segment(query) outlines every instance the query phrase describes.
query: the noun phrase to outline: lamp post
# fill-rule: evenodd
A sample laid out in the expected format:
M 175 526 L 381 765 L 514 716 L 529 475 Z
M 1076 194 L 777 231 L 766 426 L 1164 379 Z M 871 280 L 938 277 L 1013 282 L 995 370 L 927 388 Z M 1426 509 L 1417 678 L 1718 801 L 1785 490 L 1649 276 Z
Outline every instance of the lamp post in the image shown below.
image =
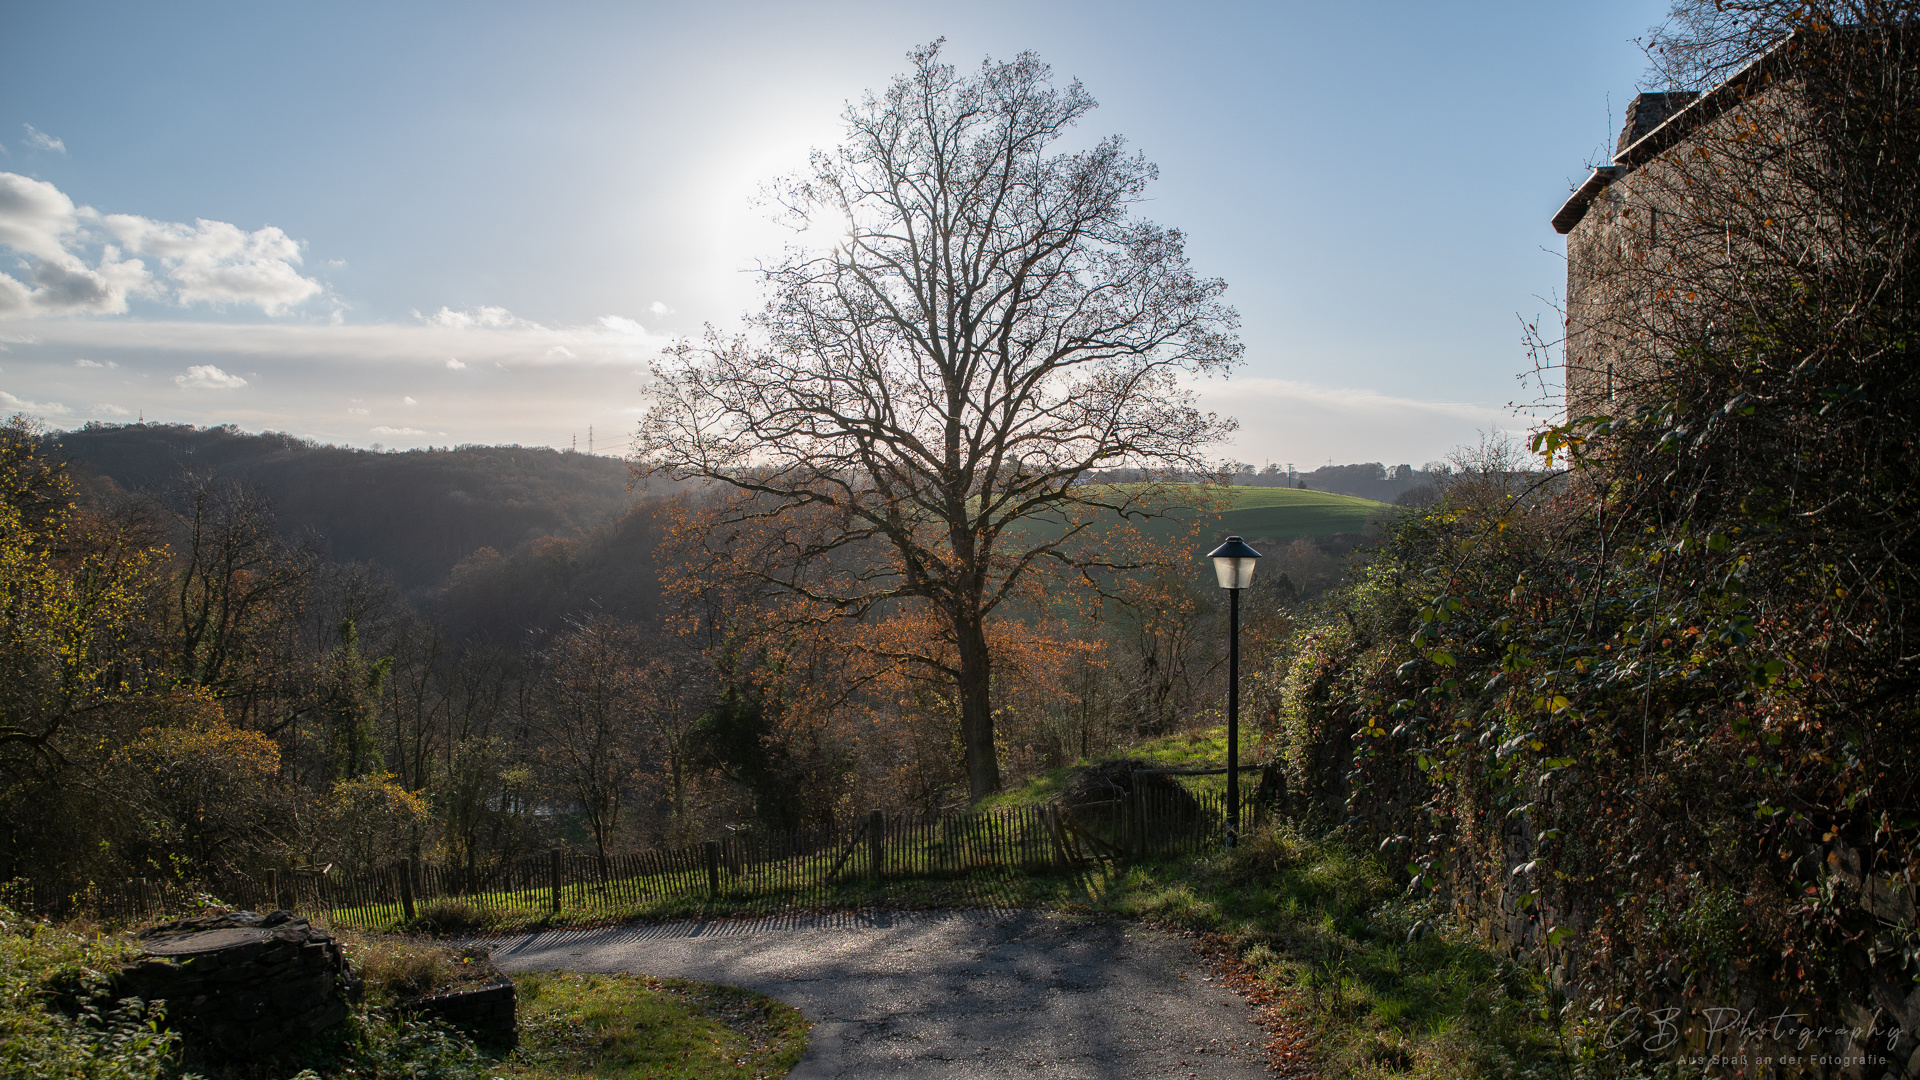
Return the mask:
M 1227 783 L 1228 822 L 1226 844 L 1229 849 L 1236 845 L 1239 822 L 1238 776 L 1238 721 L 1239 705 L 1238 682 L 1239 592 L 1249 587 L 1259 553 L 1238 536 L 1229 536 L 1224 543 L 1209 554 L 1214 564 L 1219 586 L 1229 592 L 1230 600 Z

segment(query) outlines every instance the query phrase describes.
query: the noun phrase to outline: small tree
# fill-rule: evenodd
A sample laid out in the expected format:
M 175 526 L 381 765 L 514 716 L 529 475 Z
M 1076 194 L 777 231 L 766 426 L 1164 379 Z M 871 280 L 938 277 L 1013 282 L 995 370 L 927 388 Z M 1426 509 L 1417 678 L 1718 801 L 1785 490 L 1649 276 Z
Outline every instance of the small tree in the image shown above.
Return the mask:
M 1190 271 L 1180 233 L 1130 218 L 1156 169 L 1112 136 L 1071 154 L 1051 149 L 1096 104 L 1077 83 L 1055 88 L 1047 67 L 1029 53 L 963 77 L 940 61 L 938 42 L 913 52 L 914 71 L 846 110 L 846 141 L 773 189 L 794 224 L 845 232 L 829 250 L 793 248 L 760 273 L 769 298 L 744 337 L 708 336 L 670 348 L 655 367 L 658 397 L 635 442 L 640 457 L 673 477 L 716 481 L 738 497 L 722 501 L 716 524 L 756 522 L 764 543 L 751 553 L 734 552 L 729 567 L 783 588 L 809 618 L 859 615 L 898 599 L 921 601 L 936 610 L 943 643 L 914 657 L 956 683 L 970 789 L 976 798 L 998 789 L 988 622 L 1037 569 L 1121 562 L 1085 543 L 1098 515 L 1150 513 L 1160 493 L 1153 485 L 1087 485 L 1090 473 L 1124 467 L 1204 471 L 1201 450 L 1233 425 L 1197 409 L 1177 381 L 1182 374 L 1226 372 L 1241 354 L 1235 313 L 1219 300 L 1225 284 Z

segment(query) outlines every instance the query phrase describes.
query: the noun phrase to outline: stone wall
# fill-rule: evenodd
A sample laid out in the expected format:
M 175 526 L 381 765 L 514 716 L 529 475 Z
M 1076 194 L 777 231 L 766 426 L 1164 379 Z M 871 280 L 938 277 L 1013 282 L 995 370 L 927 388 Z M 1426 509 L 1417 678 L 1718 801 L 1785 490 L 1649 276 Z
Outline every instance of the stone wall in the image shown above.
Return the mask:
M 509 977 L 497 975 L 479 987 L 466 987 L 418 999 L 404 1007 L 409 1011 L 431 1015 L 474 1036 L 482 1042 L 508 1048 L 517 1044 L 517 998 L 515 985 Z
M 278 910 L 264 916 L 244 911 L 174 920 L 141 933 L 146 956 L 118 975 L 117 994 L 166 1001 L 167 1024 L 183 1033 L 190 1053 L 215 1060 L 263 1058 L 293 1042 L 315 1036 L 343 1020 L 358 987 L 337 940 L 288 911 Z

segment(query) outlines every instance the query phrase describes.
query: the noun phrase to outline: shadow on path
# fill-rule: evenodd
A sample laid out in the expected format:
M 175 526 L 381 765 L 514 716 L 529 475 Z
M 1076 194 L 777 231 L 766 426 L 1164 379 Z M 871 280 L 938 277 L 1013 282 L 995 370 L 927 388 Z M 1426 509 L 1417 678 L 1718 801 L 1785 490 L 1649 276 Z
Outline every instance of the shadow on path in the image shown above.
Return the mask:
M 767 993 L 799 1008 L 812 1023 L 812 1043 L 793 1080 L 829 1077 L 1045 1077 L 1049 1078 L 1166 1077 L 1249 1078 L 1267 1076 L 1261 1038 L 1245 1001 L 1212 981 L 1185 940 L 1132 924 L 1030 911 L 955 911 L 875 911 L 697 921 L 538 933 L 491 942 L 497 964 L 508 970 L 622 971 L 737 985 Z

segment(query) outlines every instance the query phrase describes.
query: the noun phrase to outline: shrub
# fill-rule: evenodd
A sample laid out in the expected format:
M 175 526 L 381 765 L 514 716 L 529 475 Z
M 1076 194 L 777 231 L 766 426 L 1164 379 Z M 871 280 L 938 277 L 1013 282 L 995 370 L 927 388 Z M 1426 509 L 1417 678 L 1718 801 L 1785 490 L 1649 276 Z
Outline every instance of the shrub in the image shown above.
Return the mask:
M 426 933 L 442 934 L 466 932 L 488 928 L 496 921 L 494 912 L 464 899 L 452 898 L 440 898 L 427 902 L 419 908 L 412 929 Z
M 8 909 L 0 908 L 0 1075 L 53 1080 L 159 1080 L 172 1075 L 172 1056 L 178 1036 L 161 1028 L 162 1010 L 136 999 L 113 1002 L 107 980 L 131 951 L 125 944 L 111 939 L 77 934 L 22 917 Z

